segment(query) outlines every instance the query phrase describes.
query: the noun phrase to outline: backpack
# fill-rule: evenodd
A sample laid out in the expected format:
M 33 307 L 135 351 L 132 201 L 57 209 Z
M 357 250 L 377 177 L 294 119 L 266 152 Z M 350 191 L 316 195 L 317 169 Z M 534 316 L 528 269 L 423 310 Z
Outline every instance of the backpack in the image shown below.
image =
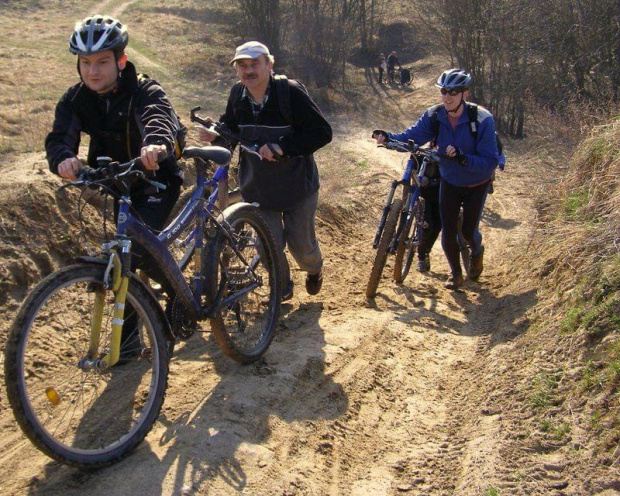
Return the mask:
M 467 102 L 465 104 L 470 126 L 470 131 L 475 140 L 477 140 L 478 122 L 478 105 Z M 434 107 L 430 115 L 431 128 L 434 135 L 432 142 L 436 144 L 440 126 L 438 119 L 438 114 L 443 107 L 442 103 Z M 498 152 L 500 156 L 503 155 L 503 144 L 497 131 L 495 131 L 495 135 L 496 139 Z
M 174 144 L 175 148 L 174 153 L 175 160 L 179 160 L 181 157 L 186 145 L 186 137 L 188 132 L 187 127 L 183 125 L 177 113 L 173 108 L 172 113 L 176 130 L 176 134 Z M 130 124 L 134 119 L 132 118 L 133 108 L 133 102 L 135 94 L 140 88 L 141 83 L 150 80 L 149 76 L 144 74 L 137 74 L 138 83 L 138 87 L 130 99 L 127 115 L 128 116 L 127 125 L 127 131 L 126 135 L 128 155 L 132 157 L 130 139 Z
M 278 98 L 279 111 L 289 125 L 293 125 L 294 122 L 290 96 L 290 86 L 295 86 L 301 89 L 304 93 L 308 94 L 307 88 L 300 82 L 293 79 L 289 79 L 284 75 L 274 75 L 276 91 Z M 231 103 L 235 112 L 237 103 L 239 102 L 242 96 L 244 86 L 240 83 L 236 83 L 231 90 Z

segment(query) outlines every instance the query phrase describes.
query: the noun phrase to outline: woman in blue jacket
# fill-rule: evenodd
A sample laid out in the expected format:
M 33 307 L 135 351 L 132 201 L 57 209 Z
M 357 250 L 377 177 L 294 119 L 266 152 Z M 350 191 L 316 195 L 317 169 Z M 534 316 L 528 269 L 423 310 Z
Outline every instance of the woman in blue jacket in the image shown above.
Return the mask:
M 464 213 L 462 231 L 470 250 L 471 261 L 468 278 L 476 281 L 482 272 L 484 248 L 481 236 L 475 236 L 486 196 L 487 189 L 499 160 L 493 116 L 485 109 L 478 106 L 476 122 L 470 122 L 467 99 L 471 82 L 471 75 L 459 69 L 451 69 L 442 73 L 435 85 L 440 88 L 442 104 L 429 108 L 412 126 L 402 133 L 388 133 L 384 131 L 374 131 L 373 136 L 380 145 L 391 139 L 399 141 L 413 140 L 417 145 L 433 141 L 440 153 L 450 156 L 440 160 L 441 181 L 440 188 L 440 208 L 442 227 L 442 246 L 452 271 L 444 287 L 457 290 L 464 282 L 457 239 L 459 211 L 462 205 Z

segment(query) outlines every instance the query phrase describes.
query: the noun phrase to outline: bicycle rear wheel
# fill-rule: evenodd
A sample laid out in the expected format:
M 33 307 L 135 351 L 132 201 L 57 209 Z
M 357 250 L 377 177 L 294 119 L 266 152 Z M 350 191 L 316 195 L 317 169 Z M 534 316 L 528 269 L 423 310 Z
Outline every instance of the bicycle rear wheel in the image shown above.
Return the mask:
M 389 247 L 393 239 L 398 221 L 403 205 L 402 199 L 395 199 L 392 203 L 386 221 L 377 249 L 366 290 L 366 296 L 373 299 L 376 294 L 378 286 L 386 263 Z
M 228 224 L 234 245 L 240 253 L 241 257 L 234 250 L 229 239 L 220 234 L 208 244 L 206 252 L 205 273 L 208 279 L 205 286 L 208 301 L 215 301 L 219 291 L 223 302 L 210 323 L 216 339 L 225 354 L 238 362 L 249 363 L 256 361 L 266 352 L 274 337 L 280 312 L 281 291 L 279 255 L 275 241 L 265 221 L 254 206 L 247 204 L 238 204 L 224 211 L 224 224 Z
M 413 212 L 407 221 L 399 240 L 395 258 L 393 275 L 395 282 L 402 283 L 408 275 L 415 255 L 422 238 L 423 229 L 424 205 L 423 200 L 419 199 L 413 207 Z
M 151 298 L 137 281 L 130 281 L 126 305 L 137 314 L 137 324 L 134 332 L 140 341 L 132 339 L 133 353 L 118 364 L 105 370 L 85 367 L 83 360 L 102 357 L 109 351 L 114 305 L 114 294 L 103 289 L 104 265 L 82 264 L 63 268 L 44 279 L 25 300 L 11 329 L 6 348 L 5 373 L 8 397 L 16 419 L 24 432 L 36 447 L 57 461 L 78 467 L 91 468 L 109 465 L 123 458 L 142 441 L 156 420 L 164 400 L 168 371 L 162 322 Z M 97 293 L 105 295 L 99 350 L 101 354 L 89 358 L 88 352 L 94 301 Z M 132 317 L 126 310 L 125 321 Z

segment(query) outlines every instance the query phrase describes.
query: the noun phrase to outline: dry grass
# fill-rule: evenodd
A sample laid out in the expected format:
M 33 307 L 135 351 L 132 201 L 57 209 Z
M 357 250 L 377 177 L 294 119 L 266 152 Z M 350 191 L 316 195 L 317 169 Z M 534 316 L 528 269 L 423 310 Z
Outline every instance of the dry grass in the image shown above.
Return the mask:
M 583 430 L 585 439 L 591 443 L 598 459 L 607 466 L 619 461 L 618 455 L 612 456 L 620 440 L 620 392 L 620 342 L 618 334 L 620 329 L 620 178 L 620 154 L 616 145 L 620 139 L 620 121 L 615 119 L 606 124 L 593 127 L 574 153 L 569 167 L 561 171 L 561 179 L 553 186 L 546 190 L 538 205 L 539 214 L 537 232 L 528 257 L 528 265 L 540 282 L 539 298 L 541 302 L 532 312 L 531 317 L 544 332 L 538 336 L 539 346 L 554 350 L 553 355 L 564 357 L 562 363 L 558 363 L 564 370 L 571 371 L 563 385 L 560 401 L 579 405 L 579 413 L 571 413 L 569 422 Z

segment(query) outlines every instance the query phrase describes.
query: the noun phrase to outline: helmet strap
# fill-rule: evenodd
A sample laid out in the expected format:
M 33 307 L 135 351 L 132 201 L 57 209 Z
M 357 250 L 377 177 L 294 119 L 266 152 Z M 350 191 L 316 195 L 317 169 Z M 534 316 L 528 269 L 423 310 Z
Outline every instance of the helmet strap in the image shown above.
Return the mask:
M 451 110 L 448 110 L 446 109 L 448 113 L 457 113 L 462 105 L 464 104 L 464 92 L 461 92 L 461 99 L 458 105 L 455 109 Z

